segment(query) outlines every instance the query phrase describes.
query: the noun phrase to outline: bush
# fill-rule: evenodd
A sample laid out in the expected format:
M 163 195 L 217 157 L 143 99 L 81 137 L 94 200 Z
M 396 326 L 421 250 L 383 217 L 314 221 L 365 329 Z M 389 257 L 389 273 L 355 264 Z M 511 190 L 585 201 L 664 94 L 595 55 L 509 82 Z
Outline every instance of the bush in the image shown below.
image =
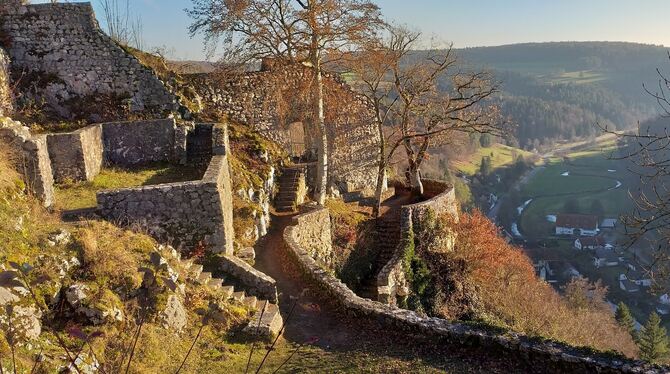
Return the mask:
M 443 283 L 456 278 L 476 292 L 479 301 L 476 317 L 494 325 L 501 326 L 532 336 L 545 337 L 580 346 L 587 346 L 606 351 L 614 350 L 631 357 L 637 356 L 637 349 L 629 333 L 619 326 L 604 302 L 604 288 L 587 283 L 575 284 L 568 287 L 569 298 L 563 298 L 549 285 L 537 278 L 529 258 L 519 249 L 508 244 L 499 234 L 499 229 L 480 212 L 462 214 L 459 223 L 448 217 L 438 217 L 445 223 L 432 230 L 435 237 L 456 234 L 457 239 L 453 252 L 440 247 L 432 248 L 424 256 L 437 279 L 437 283 Z M 456 314 L 445 304 L 444 314 Z

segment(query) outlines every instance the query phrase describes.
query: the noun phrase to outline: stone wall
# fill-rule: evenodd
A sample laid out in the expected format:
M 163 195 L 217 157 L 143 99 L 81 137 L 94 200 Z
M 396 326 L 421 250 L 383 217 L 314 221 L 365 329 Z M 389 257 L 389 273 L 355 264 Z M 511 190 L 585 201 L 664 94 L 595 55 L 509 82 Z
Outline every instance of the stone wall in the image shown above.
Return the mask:
M 174 119 L 159 119 L 161 120 L 139 121 L 106 123 L 102 124 L 105 160 L 113 165 L 131 166 L 159 162 L 178 162 L 182 157 L 176 153 L 182 148 L 176 146 L 176 123 Z
M 49 134 L 47 137 L 48 149 L 55 182 L 62 183 L 69 180 L 73 181 L 92 180 L 100 171 L 103 165 L 102 125 L 94 125 L 69 133 Z
M 11 113 L 12 109 L 12 101 L 10 89 L 10 82 L 9 67 L 10 63 L 9 58 L 4 49 L 0 47 L 0 116 L 7 116 Z
M 315 153 L 315 131 L 311 127 L 311 113 L 309 105 L 309 85 L 311 81 L 311 70 L 301 65 L 279 66 L 257 72 L 220 77 L 208 75 L 193 76 L 193 84 L 208 110 L 215 110 L 229 115 L 232 120 L 250 125 L 267 138 L 279 144 L 290 154 L 296 144 L 291 138 L 290 126 L 301 122 L 303 128 L 297 134 L 305 133 L 301 144 L 296 145 L 306 149 L 308 155 Z M 374 188 L 376 169 L 376 159 L 378 151 L 373 112 L 365 98 L 357 94 L 337 76 L 326 76 L 324 80 L 326 97 L 325 106 L 329 143 L 329 167 L 331 179 L 329 183 L 343 192 L 357 191 Z
M 102 217 L 125 225 L 137 224 L 147 229 L 151 235 L 161 240 L 173 243 L 178 246 L 192 246 L 201 242 L 214 252 L 233 253 L 232 203 L 227 155 L 218 155 L 213 157 L 203 179 L 198 181 L 163 184 L 143 187 L 103 191 L 97 194 L 98 210 Z
M 238 257 L 231 255 L 222 255 L 220 258 L 219 269 L 223 272 L 232 276 L 241 282 L 245 286 L 245 290 L 251 294 L 260 298 L 267 300 L 272 303 L 278 303 L 278 296 L 276 282 L 274 279 L 254 268 Z
M 382 269 L 377 277 L 377 289 L 378 301 L 392 305 L 396 303 L 397 297 L 404 297 L 408 295 L 409 285 L 405 276 L 405 251 L 414 239 L 414 234 L 420 232 L 423 221 L 429 212 L 438 215 L 446 213 L 458 219 L 458 205 L 453 186 L 440 181 L 432 180 L 423 180 L 424 188 L 424 197 L 429 199 L 416 204 L 401 207 L 401 239 L 392 258 Z M 448 245 L 453 248 L 454 243 L 452 239 Z
M 8 145 L 9 149 L 4 151 L 10 153 L 10 157 L 16 168 L 23 176 L 27 191 L 35 196 L 42 201 L 45 207 L 49 207 L 53 205 L 54 201 L 53 178 L 50 160 L 47 148 L 47 138 L 45 135 L 37 136 L 31 136 L 28 128 L 23 126 L 19 123 L 7 118 L 0 118 L 0 139 Z
M 123 49 L 101 30 L 90 3 L 58 3 L 56 4 L 38 4 L 22 6 L 13 6 L 0 10 L 0 31 L 5 37 L 5 47 L 12 61 L 12 67 L 18 71 L 36 72 L 53 76 L 47 87 L 43 87 L 46 96 L 66 100 L 100 93 L 126 95 L 131 99 L 133 109 L 141 110 L 150 109 L 175 111 L 178 106 L 178 101 L 152 71 Z
M 497 352 L 509 359 L 528 363 L 534 372 L 551 373 L 666 373 L 670 368 L 655 366 L 606 354 L 595 353 L 591 350 L 572 347 L 561 343 L 530 338 L 523 335 L 508 331 L 504 333 L 483 327 L 447 321 L 443 319 L 424 317 L 415 312 L 387 305 L 359 297 L 343 283 L 321 267 L 310 254 L 317 247 L 329 245 L 324 236 L 315 233 L 321 232 L 324 222 L 328 222 L 328 211 L 322 207 L 294 218 L 294 225 L 285 229 L 284 236 L 288 253 L 312 288 L 352 317 L 382 324 L 385 328 L 407 333 L 408 338 L 415 336 L 434 340 L 434 344 L 449 344 L 479 347 L 484 347 L 491 352 Z

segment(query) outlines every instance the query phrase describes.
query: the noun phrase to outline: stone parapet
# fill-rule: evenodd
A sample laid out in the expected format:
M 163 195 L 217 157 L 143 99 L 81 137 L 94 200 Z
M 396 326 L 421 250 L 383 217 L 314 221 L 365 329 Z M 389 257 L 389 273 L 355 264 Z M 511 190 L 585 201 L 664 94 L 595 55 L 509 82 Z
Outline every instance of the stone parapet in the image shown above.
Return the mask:
M 458 205 L 453 186 L 441 181 L 433 180 L 423 180 L 425 201 L 415 204 L 403 206 L 401 210 L 401 234 L 400 241 L 391 259 L 382 269 L 377 276 L 377 291 L 378 301 L 388 304 L 395 304 L 397 296 L 404 297 L 408 295 L 409 287 L 405 274 L 405 251 L 414 239 L 414 233 L 420 232 L 424 218 L 430 212 L 436 215 L 447 213 L 458 219 Z M 449 244 L 453 248 L 454 243 L 452 239 Z
M 556 342 L 532 338 L 512 332 L 448 321 L 443 319 L 422 316 L 415 312 L 380 303 L 359 297 L 343 283 L 329 272 L 320 267 L 312 256 L 309 247 L 328 245 L 321 236 L 312 234 L 320 230 L 317 226 L 323 225 L 328 215 L 327 209 L 321 208 L 301 215 L 294 218 L 294 225 L 286 228 L 284 236 L 289 256 L 299 269 L 304 279 L 311 283 L 314 290 L 343 310 L 350 316 L 376 323 L 394 331 L 407 332 L 408 337 L 419 336 L 423 338 L 434 339 L 436 344 L 449 344 L 479 347 L 485 347 L 492 352 L 500 353 L 509 359 L 527 363 L 535 372 L 552 373 L 666 373 L 670 368 L 657 366 L 583 348 L 578 348 Z

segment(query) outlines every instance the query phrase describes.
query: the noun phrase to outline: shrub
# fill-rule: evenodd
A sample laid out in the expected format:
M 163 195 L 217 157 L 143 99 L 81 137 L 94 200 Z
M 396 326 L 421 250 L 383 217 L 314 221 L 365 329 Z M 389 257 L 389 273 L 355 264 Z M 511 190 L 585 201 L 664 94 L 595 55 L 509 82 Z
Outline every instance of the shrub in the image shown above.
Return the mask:
M 550 286 L 536 277 L 532 264 L 523 251 L 505 242 L 496 226 L 478 211 L 471 214 L 462 214 L 458 223 L 447 217 L 438 217 L 444 224 L 440 230 L 434 232 L 434 236 L 450 235 L 453 229 L 457 236 L 454 252 L 433 248 L 422 254 L 441 284 L 457 276 L 466 285 L 471 286 L 481 302 L 476 315 L 487 322 L 533 336 L 545 337 L 580 346 L 587 346 L 602 350 L 614 350 L 631 357 L 637 356 L 637 349 L 629 333 L 619 326 L 605 304 L 603 288 L 582 280 L 567 287 L 568 297 L 563 298 Z M 447 304 L 443 314 L 453 314 Z

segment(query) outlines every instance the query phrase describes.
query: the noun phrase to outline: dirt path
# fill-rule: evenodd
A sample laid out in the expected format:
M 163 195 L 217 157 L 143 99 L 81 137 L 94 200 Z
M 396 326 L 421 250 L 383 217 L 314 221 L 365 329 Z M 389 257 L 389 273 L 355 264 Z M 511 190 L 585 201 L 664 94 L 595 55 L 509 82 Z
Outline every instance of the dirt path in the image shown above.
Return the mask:
M 410 361 L 420 360 L 423 366 L 450 372 L 494 373 L 522 372 L 529 369 L 519 363 L 513 363 L 501 356 L 485 350 L 438 344 L 434 341 L 421 343 L 419 338 L 412 338 L 383 329 L 375 323 L 347 317 L 327 300 L 319 299 L 318 290 L 311 290 L 302 280 L 286 256 L 284 248 L 283 231 L 291 222 L 293 215 L 273 216 L 272 229 L 257 247 L 256 268 L 266 273 L 277 281 L 282 316 L 286 320 L 294 303 L 296 305 L 292 316 L 288 320 L 283 338 L 292 343 L 303 343 L 313 338 L 318 338 L 317 346 L 328 351 L 352 352 L 356 351 L 375 360 L 392 357 Z

